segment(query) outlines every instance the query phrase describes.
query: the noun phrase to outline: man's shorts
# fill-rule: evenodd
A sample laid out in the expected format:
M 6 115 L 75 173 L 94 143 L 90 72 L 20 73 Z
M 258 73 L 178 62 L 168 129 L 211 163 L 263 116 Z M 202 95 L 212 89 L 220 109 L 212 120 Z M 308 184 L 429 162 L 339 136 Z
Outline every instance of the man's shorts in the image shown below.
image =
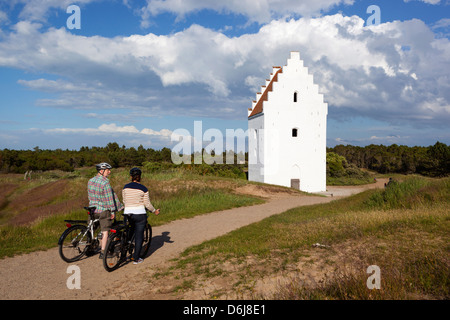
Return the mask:
M 95 213 L 94 216 L 95 219 L 99 219 L 101 230 L 102 231 L 110 231 L 111 227 L 113 223 L 113 219 L 111 219 L 111 211 L 109 210 L 107 210 L 100 213 Z

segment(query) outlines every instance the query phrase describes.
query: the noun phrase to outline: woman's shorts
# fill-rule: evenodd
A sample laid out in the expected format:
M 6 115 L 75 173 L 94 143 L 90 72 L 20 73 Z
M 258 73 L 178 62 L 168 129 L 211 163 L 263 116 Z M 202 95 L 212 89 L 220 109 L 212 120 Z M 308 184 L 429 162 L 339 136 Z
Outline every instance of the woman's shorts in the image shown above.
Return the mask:
M 100 213 L 95 213 L 94 216 L 95 219 L 99 219 L 101 230 L 102 231 L 110 231 L 111 227 L 113 223 L 113 219 L 111 219 L 111 211 L 109 210 L 107 210 Z

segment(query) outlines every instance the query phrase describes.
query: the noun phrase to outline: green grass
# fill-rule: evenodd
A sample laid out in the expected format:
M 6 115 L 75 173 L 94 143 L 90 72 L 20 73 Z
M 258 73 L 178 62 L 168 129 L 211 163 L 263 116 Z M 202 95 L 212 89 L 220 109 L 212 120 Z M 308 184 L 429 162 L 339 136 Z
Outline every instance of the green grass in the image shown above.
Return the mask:
M 230 193 L 225 190 L 209 188 L 195 188 L 188 190 L 185 189 L 178 192 L 169 199 L 158 201 L 153 201 L 154 208 L 162 208 L 162 213 L 157 217 L 151 216 L 150 220 L 155 226 L 164 224 L 176 220 L 184 218 L 190 218 L 195 216 L 201 214 L 238 207 L 263 203 L 264 201 L 255 197 L 252 197 Z
M 435 180 L 420 178 L 407 178 L 404 182 L 391 184 L 384 190 L 372 190 L 330 203 L 296 208 L 234 231 L 226 235 L 187 249 L 177 261 L 178 268 L 204 270 L 220 268 L 220 264 L 226 261 L 236 261 L 236 271 L 240 262 L 252 257 L 258 261 L 255 265 L 257 270 L 242 270 L 248 280 L 261 278 L 261 268 L 266 275 L 294 264 L 307 254 L 315 243 L 325 244 L 331 248 L 346 245 L 351 254 L 358 256 L 359 266 L 358 272 L 350 272 L 343 266 L 336 266 L 335 276 L 322 283 L 316 288 L 305 287 L 300 281 L 279 289 L 275 299 L 407 299 L 422 298 L 449 299 L 449 251 L 450 212 L 448 209 L 450 201 L 450 178 Z M 366 289 L 367 276 L 365 267 L 375 263 L 381 267 L 383 276 L 383 290 L 373 291 Z
M 157 208 L 161 208 L 161 213 L 157 216 L 150 214 L 149 221 L 154 227 L 176 220 L 216 211 L 262 203 L 262 199 L 246 195 L 234 194 L 231 189 L 223 187 L 209 187 L 208 182 L 215 182 L 219 186 L 232 182 L 233 179 L 215 177 L 203 178 L 196 175 L 170 172 L 166 175 L 162 173 L 144 175 L 143 183 L 149 187 L 152 204 Z M 14 226 L 6 224 L 0 227 L 0 258 L 7 256 L 55 247 L 60 236 L 65 229 L 64 219 L 87 219 L 86 212 L 82 209 L 76 209 L 69 213 L 53 216 L 37 221 L 30 225 L 24 226 Z M 70 178 L 70 187 L 67 193 L 62 194 L 48 203 L 62 202 L 75 195 L 87 200 L 86 187 L 89 173 L 84 176 L 80 174 L 73 174 Z M 17 188 L 19 195 L 37 186 L 63 178 L 64 174 L 60 172 L 47 173 L 28 184 L 17 176 L 15 180 L 10 177 L 2 177 L 9 180 L 22 184 Z M 120 188 L 129 181 L 127 170 L 116 170 L 109 180 L 121 199 Z M 18 194 L 14 194 L 9 197 L 14 198 Z M 247 183 L 241 180 L 238 184 Z M 45 210 L 45 205 L 42 205 L 42 210 Z M 80 207 L 84 206 L 80 202 Z
M 64 219 L 75 219 L 80 220 L 87 219 L 87 213 L 83 210 L 77 210 L 79 211 L 64 215 L 53 216 L 39 221 L 30 226 L 15 226 L 7 225 L 0 227 L 0 258 L 7 256 L 12 256 L 18 254 L 48 249 L 56 246 L 59 238 L 62 233 L 66 228 L 64 223 Z
M 360 185 L 369 184 L 374 182 L 374 179 L 371 177 L 361 177 L 363 178 L 355 177 L 331 177 L 327 176 L 327 178 L 326 182 L 327 186 L 343 186 Z
M 446 202 L 450 200 L 449 187 L 449 179 L 437 180 L 428 179 L 417 177 L 411 177 L 401 183 L 394 179 L 383 192 L 374 193 L 365 203 L 369 208 L 392 209 L 401 208 L 408 209 L 429 204 L 433 204 L 433 202 L 445 201 Z

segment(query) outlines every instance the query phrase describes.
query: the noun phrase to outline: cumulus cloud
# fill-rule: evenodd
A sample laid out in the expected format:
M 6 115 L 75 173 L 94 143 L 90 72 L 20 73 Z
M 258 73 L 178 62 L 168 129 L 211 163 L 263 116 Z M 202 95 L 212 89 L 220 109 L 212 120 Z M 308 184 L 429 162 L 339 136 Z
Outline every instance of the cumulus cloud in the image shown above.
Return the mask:
M 53 137 L 76 136 L 78 140 L 104 141 L 105 143 L 112 140 L 119 141 L 120 144 L 141 145 L 148 147 L 159 148 L 172 144 L 171 139 L 173 132 L 168 129 L 155 130 L 147 128 L 140 130 L 131 125 L 120 126 L 115 123 L 105 123 L 95 128 L 62 128 L 42 129 L 34 128 L 30 129 L 28 133 L 37 134 L 44 136 Z
M 126 37 L 105 38 L 99 36 L 85 37 L 72 34 L 63 28 L 42 31 L 39 24 L 27 21 L 18 22 L 0 44 L 0 65 L 58 75 L 61 79 L 51 80 L 41 78 L 33 80 L 20 80 L 19 83 L 31 89 L 58 94 L 57 98 L 39 99 L 37 105 L 51 107 L 87 109 L 97 115 L 97 109 L 125 109 L 151 115 L 183 115 L 245 120 L 247 109 L 254 98 L 255 90 L 269 75 L 272 65 L 284 65 L 291 50 L 299 51 L 330 107 L 329 116 L 337 118 L 357 115 L 395 123 L 406 123 L 418 125 L 447 125 L 450 118 L 450 83 L 449 79 L 450 61 L 450 44 L 447 38 L 437 38 L 431 29 L 420 20 L 397 21 L 364 28 L 364 20 L 356 16 L 348 17 L 338 14 L 324 17 L 274 20 L 260 28 L 259 32 L 230 38 L 219 32 L 195 24 L 185 30 L 169 35 L 133 35 Z
M 340 4 L 353 4 L 354 0 L 305 0 L 301 1 L 297 0 L 261 0 L 257 1 L 251 0 L 221 0 L 209 1 L 187 0 L 180 1 L 178 0 L 147 0 L 146 6 L 141 9 L 142 23 L 144 27 L 148 26 L 151 18 L 160 14 L 168 12 L 175 14 L 180 19 L 184 18 L 187 14 L 198 12 L 202 10 L 212 10 L 221 13 L 230 13 L 247 17 L 252 22 L 266 23 L 274 19 L 295 15 L 308 16 L 316 15 L 331 8 Z
M 42 137 L 51 137 L 51 140 L 58 139 L 64 139 L 65 136 L 76 136 L 78 141 L 90 141 L 90 143 L 85 143 L 93 145 L 93 141 L 101 141 L 100 145 L 105 144 L 112 141 L 116 141 L 120 144 L 129 145 L 141 145 L 158 149 L 169 146 L 174 146 L 183 141 L 192 147 L 195 142 L 203 145 L 202 136 L 197 140 L 187 129 L 178 129 L 173 131 L 168 129 L 155 130 L 150 128 L 138 129 L 134 126 L 121 126 L 114 123 L 105 123 L 95 128 L 58 128 L 46 129 L 32 128 L 21 133 L 22 138 L 28 135 L 38 135 Z M 15 136 L 0 133 L 0 138 L 5 137 L 20 144 L 20 138 Z

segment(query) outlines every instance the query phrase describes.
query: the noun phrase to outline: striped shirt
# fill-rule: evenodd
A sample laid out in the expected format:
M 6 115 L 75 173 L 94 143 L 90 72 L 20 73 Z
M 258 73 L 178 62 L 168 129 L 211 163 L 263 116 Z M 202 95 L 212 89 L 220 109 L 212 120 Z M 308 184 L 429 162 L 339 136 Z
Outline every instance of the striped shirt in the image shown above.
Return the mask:
M 124 214 L 146 214 L 146 207 L 150 212 L 155 212 L 155 208 L 153 206 L 150 201 L 148 189 L 143 185 L 136 182 L 132 182 L 126 185 L 125 185 L 123 191 L 122 189 L 123 200 L 125 207 Z
M 95 212 L 100 213 L 107 210 L 115 211 L 115 210 L 119 211 L 123 209 L 123 206 L 120 202 L 117 196 L 114 192 L 109 182 L 109 179 L 100 175 L 98 175 L 89 180 L 88 185 L 88 190 L 89 206 L 95 206 L 96 208 Z

